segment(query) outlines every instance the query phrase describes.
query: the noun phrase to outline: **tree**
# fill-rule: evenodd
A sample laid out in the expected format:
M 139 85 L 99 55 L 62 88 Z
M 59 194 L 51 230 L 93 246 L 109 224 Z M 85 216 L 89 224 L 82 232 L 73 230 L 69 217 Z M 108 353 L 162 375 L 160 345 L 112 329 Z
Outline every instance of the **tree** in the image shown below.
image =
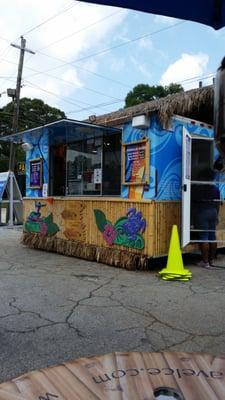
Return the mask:
M 40 99 L 36 99 L 22 98 L 20 101 L 20 108 L 18 126 L 18 132 L 37 127 L 66 117 L 64 112 L 56 108 L 50 106 L 45 103 Z M 14 107 L 13 102 L 10 102 L 0 110 L 0 135 L 12 134 L 12 123 L 13 111 Z M 0 171 L 7 170 L 8 168 L 9 149 L 9 145 L 2 142 L 0 142 Z M 25 159 L 25 155 L 21 147 L 19 145 L 16 151 L 16 157 L 17 161 L 22 161 Z
M 172 83 L 168 86 L 164 86 L 160 85 L 155 86 L 151 86 L 147 84 L 139 84 L 134 87 L 127 95 L 125 99 L 125 108 L 149 101 L 159 98 L 167 96 L 167 95 L 183 91 L 183 87 L 179 84 Z

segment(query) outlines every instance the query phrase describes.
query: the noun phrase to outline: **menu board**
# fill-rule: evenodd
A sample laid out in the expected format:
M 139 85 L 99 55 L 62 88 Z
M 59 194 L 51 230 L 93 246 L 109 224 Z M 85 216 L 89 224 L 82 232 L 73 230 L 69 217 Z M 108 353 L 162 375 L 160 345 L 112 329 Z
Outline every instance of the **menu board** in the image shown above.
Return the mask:
M 143 184 L 144 185 L 149 183 L 149 143 L 147 139 L 142 140 L 126 144 L 123 145 L 123 184 L 132 185 L 139 185 Z
M 42 186 L 42 160 L 43 159 L 40 158 L 36 159 L 30 160 L 30 185 L 29 183 L 30 188 L 41 188 Z

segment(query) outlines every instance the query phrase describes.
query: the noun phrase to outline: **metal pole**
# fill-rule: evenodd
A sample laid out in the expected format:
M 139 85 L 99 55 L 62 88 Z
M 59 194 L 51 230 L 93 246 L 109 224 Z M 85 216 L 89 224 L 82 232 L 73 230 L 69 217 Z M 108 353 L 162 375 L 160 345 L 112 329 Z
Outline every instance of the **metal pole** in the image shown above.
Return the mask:
M 26 41 L 22 36 L 21 38 L 20 55 L 18 67 L 17 81 L 16 90 L 16 96 L 14 102 L 13 120 L 12 123 L 12 133 L 16 133 L 18 124 L 19 110 L 19 104 L 20 94 L 22 75 L 23 65 L 25 49 L 26 45 Z M 15 146 L 13 142 L 10 142 L 10 152 L 9 165 L 9 169 L 10 171 L 14 171 L 15 161 Z
M 10 193 L 9 200 L 9 220 L 8 224 L 9 226 L 13 226 L 13 202 L 14 198 L 13 189 L 13 172 L 10 171 L 9 174 Z
M 21 42 L 20 46 L 14 44 L 10 44 L 14 47 L 19 49 L 20 50 L 20 54 L 18 68 L 17 80 L 16 89 L 16 94 L 14 102 L 13 120 L 12 123 L 12 133 L 16 133 L 18 126 L 19 111 L 20 93 L 22 77 L 23 65 L 24 59 L 24 55 L 25 51 L 31 53 L 31 54 L 35 54 L 34 52 L 26 48 L 26 40 L 21 35 Z M 13 142 L 10 142 L 10 152 L 9 165 L 9 169 L 10 171 L 14 171 L 15 163 L 15 146 Z
M 36 54 L 33 51 L 26 49 L 26 41 L 21 35 L 21 41 L 20 46 L 14 44 L 10 44 L 14 47 L 20 49 L 20 55 L 19 60 L 17 77 L 16 92 L 14 103 L 13 117 L 12 126 L 12 133 L 16 133 L 18 128 L 19 109 L 20 95 L 21 84 L 24 58 L 24 53 L 26 51 L 32 54 Z M 9 207 L 9 226 L 13 226 L 13 206 L 14 201 L 13 186 L 13 182 L 15 163 L 15 145 L 12 140 L 10 143 L 9 170 L 10 182 Z

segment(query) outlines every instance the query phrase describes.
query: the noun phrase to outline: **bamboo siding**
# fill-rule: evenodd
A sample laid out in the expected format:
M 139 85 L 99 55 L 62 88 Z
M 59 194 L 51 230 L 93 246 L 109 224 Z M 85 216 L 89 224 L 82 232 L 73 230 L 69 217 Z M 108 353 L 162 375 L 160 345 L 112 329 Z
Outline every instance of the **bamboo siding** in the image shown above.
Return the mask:
M 59 226 L 59 231 L 56 236 L 59 239 L 80 242 L 84 244 L 97 246 L 113 250 L 124 251 L 149 257 L 149 258 L 167 255 L 168 251 L 171 233 L 172 225 L 176 224 L 180 232 L 181 220 L 181 202 L 177 201 L 136 201 L 118 198 L 91 197 L 87 198 L 71 198 L 54 198 L 24 199 L 24 220 L 33 211 L 37 200 L 46 205 L 41 210 L 41 215 L 45 217 L 52 213 L 54 222 Z M 96 224 L 94 213 L 94 208 L 103 211 L 107 219 L 113 223 L 119 218 L 125 216 L 129 208 L 136 208 L 137 211 L 141 211 L 143 216 L 146 220 L 146 228 L 143 234 L 145 245 L 143 251 L 116 245 L 109 246 L 104 239 Z M 225 242 L 225 203 L 222 203 L 220 209 L 217 239 Z M 187 252 L 197 248 L 198 247 L 192 244 L 183 249 Z M 218 247 L 224 247 L 223 243 L 220 243 Z
M 42 216 L 45 217 L 51 213 L 53 214 L 54 223 L 58 225 L 60 230 L 57 234 L 57 238 L 72 240 L 77 240 L 87 244 L 91 244 L 106 247 L 112 247 L 119 250 L 125 250 L 134 253 L 146 255 L 149 257 L 153 257 L 167 254 L 169 243 L 172 225 L 176 224 L 180 227 L 180 202 L 175 202 L 135 201 L 118 198 L 91 198 L 55 198 L 49 202 L 49 200 L 44 198 L 38 199 L 42 203 L 47 205 L 41 209 Z M 94 213 L 94 209 L 98 209 L 105 213 L 107 219 L 113 223 L 119 218 L 126 215 L 129 208 L 136 208 L 137 211 L 141 211 L 143 216 L 147 222 L 145 231 L 143 234 L 145 241 L 145 248 L 142 250 L 137 250 L 116 245 L 110 246 L 106 243 L 101 232 L 97 229 Z M 34 210 L 37 199 L 24 199 L 24 220 Z

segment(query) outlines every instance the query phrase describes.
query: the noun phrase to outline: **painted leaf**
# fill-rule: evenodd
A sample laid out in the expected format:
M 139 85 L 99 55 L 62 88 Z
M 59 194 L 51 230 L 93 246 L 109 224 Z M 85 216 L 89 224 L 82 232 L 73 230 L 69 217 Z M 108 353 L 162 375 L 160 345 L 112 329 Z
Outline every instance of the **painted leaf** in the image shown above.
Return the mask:
M 48 235 L 52 236 L 56 234 L 59 230 L 59 227 L 56 225 L 58 224 L 52 223 L 48 225 Z
M 121 245 L 126 247 L 140 250 L 144 249 L 145 245 L 145 242 L 143 237 L 139 234 L 137 234 L 137 237 L 135 241 L 133 241 L 129 240 L 127 235 L 118 233 L 118 234 L 115 240 L 114 239 L 114 244 Z
M 47 217 L 43 218 L 44 219 L 42 220 L 48 224 L 54 223 L 53 222 L 53 215 L 51 212 Z
M 31 233 L 40 233 L 40 224 L 38 222 L 28 221 L 27 221 L 24 228 L 26 232 Z
M 144 249 L 145 245 L 145 241 L 142 235 L 138 234 L 137 233 L 137 238 L 134 243 L 135 243 L 134 248 L 136 249 L 140 249 L 140 250 Z
M 108 222 L 107 222 L 105 214 L 100 210 L 98 209 L 94 209 L 94 211 L 96 222 L 98 229 L 102 232 L 104 232 L 105 224 L 106 226 Z
M 125 234 L 120 233 L 117 229 L 117 234 L 116 238 L 115 238 L 113 243 L 118 245 L 122 245 L 128 247 L 130 247 L 126 245 L 128 242 L 129 241 L 127 235 Z
M 122 217 L 120 218 L 116 221 L 114 226 L 117 231 L 120 231 L 124 223 L 127 222 L 128 218 L 126 217 Z

